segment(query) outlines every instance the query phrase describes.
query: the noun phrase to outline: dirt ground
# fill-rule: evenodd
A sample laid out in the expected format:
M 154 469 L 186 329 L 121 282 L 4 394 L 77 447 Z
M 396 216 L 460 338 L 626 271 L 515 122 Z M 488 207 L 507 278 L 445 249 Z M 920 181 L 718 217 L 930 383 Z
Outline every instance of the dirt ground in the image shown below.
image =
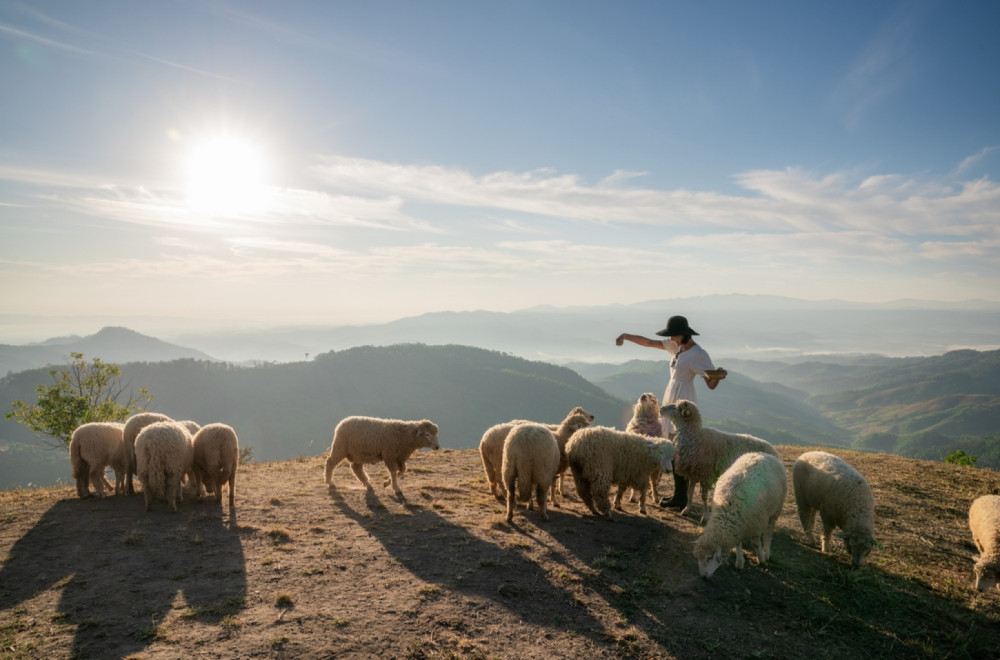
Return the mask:
M 998 473 L 887 456 L 840 452 L 871 480 L 877 501 L 876 533 L 883 545 L 860 570 L 852 570 L 841 543 L 830 556 L 805 545 L 790 492 L 775 538 L 771 563 L 760 567 L 750 551 L 744 571 L 725 565 L 709 580 L 700 579 L 690 546 L 702 530 L 697 519 L 652 506 L 644 517 L 632 503 L 611 522 L 587 514 L 568 479 L 567 496 L 548 522 L 522 507 L 508 526 L 503 505 L 489 494 L 477 452 L 470 450 L 415 453 L 402 483 L 405 501 L 381 486 L 385 468 L 368 466 L 376 491 L 369 495 L 343 463 L 334 474 L 335 488 L 325 487 L 322 457 L 240 467 L 234 507 L 188 496 L 178 513 L 168 513 L 164 501 L 145 512 L 142 496 L 79 500 L 72 487 L 0 492 L 0 657 L 6 658 L 250 658 L 655 658 L 1000 657 L 1000 596 L 971 590 L 973 546 L 965 519 L 974 495 L 1000 491 Z M 802 448 L 780 448 L 788 468 Z M 660 487 L 668 495 L 673 488 L 668 476 Z

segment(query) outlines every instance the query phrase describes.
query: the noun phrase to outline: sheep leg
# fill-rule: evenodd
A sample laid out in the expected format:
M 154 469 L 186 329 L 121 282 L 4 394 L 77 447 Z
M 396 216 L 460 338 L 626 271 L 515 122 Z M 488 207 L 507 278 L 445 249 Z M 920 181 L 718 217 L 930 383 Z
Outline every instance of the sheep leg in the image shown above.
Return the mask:
M 366 488 L 370 492 L 374 491 L 372 484 L 371 484 L 365 471 L 363 463 L 359 463 L 351 462 L 351 468 L 356 477 Z
M 143 493 L 145 505 L 145 511 L 150 511 L 152 500 L 153 498 L 151 490 L 148 488 L 144 488 Z
M 553 479 L 550 488 L 550 499 L 554 507 L 560 507 L 557 497 L 557 482 L 559 478 L 558 476 Z
M 234 489 L 235 475 L 236 473 L 235 468 L 229 473 L 227 481 L 228 483 L 228 489 L 229 505 L 231 508 L 234 507 Z
M 574 482 L 578 495 L 593 515 L 599 515 L 594 505 L 593 495 L 590 482 L 586 478 L 578 477 L 574 474 Z
M 94 467 L 90 474 L 90 480 L 94 485 L 97 496 L 102 499 L 105 497 L 105 491 L 104 486 L 105 480 L 103 472 L 104 472 L 103 466 L 99 467 Z
M 624 486 L 619 486 L 616 493 L 614 501 L 614 509 L 618 511 L 623 511 L 622 505 L 621 503 L 624 491 L 628 490 L 628 487 Z M 632 502 L 631 495 L 629 501 Z
M 832 550 L 831 541 L 832 534 L 835 528 L 834 524 L 826 520 L 822 520 L 823 526 L 823 534 L 822 539 L 821 550 L 824 554 L 831 550 Z
M 76 474 L 76 485 L 78 497 L 85 498 L 89 496 L 89 485 L 90 471 L 86 462 L 81 459 Z
M 387 486 L 391 484 L 393 490 L 399 498 L 403 498 L 404 497 L 400 487 L 398 484 L 398 479 L 402 477 L 405 471 L 405 464 L 397 461 L 384 461 L 384 463 L 389 472 L 390 478 L 384 482 L 383 487 Z
M 536 487 L 536 498 L 538 505 L 541 518 L 544 521 L 548 521 L 549 517 L 547 511 L 547 492 L 549 487 L 543 484 L 538 484 Z
M 599 479 L 593 483 L 594 498 L 596 506 L 602 516 L 610 520 L 612 519 L 610 496 L 610 483 L 603 479 Z
M 815 542 L 813 531 L 817 510 L 807 506 L 800 506 L 799 509 L 800 519 L 808 544 L 812 546 Z
M 647 492 L 645 488 L 639 489 L 639 510 L 642 515 L 647 515 L 646 502 L 646 496 Z M 635 489 L 632 491 L 635 492 Z
M 681 515 L 685 515 L 690 512 L 692 501 L 693 503 L 694 490 L 697 483 L 692 479 L 687 479 L 687 488 L 686 501 L 687 503 L 680 513 Z
M 735 567 L 738 569 L 743 569 L 745 565 L 745 561 L 743 552 L 742 543 L 737 543 L 734 550 L 735 554 Z
M 505 491 L 506 489 L 506 521 L 512 524 L 514 512 L 516 507 L 516 493 L 515 489 L 516 485 L 516 475 L 512 475 L 510 479 L 504 483 Z

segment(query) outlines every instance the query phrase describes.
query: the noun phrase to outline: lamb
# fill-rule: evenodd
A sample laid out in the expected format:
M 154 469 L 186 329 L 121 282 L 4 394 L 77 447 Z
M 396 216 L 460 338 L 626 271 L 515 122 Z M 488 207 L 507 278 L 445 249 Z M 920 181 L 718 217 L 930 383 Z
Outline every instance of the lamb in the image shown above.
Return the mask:
M 139 433 L 135 441 L 135 449 L 138 476 L 143 483 L 143 491 L 146 512 L 150 510 L 154 497 L 166 500 L 170 511 L 175 513 L 182 498 L 181 485 L 182 478 L 191 468 L 193 460 L 193 449 L 192 438 L 186 427 L 173 421 L 161 421 L 147 425 Z
M 131 416 L 126 420 L 123 435 L 124 440 L 123 449 L 128 464 L 122 493 L 129 495 L 135 495 L 133 476 L 137 473 L 137 460 L 134 446 L 137 437 L 141 430 L 150 424 L 157 422 L 174 421 L 169 417 L 160 413 L 142 412 Z M 116 495 L 119 490 L 116 486 Z
M 128 460 L 122 451 L 124 423 L 114 422 L 91 422 L 77 427 L 72 434 L 69 449 L 72 474 L 75 480 L 78 496 L 82 498 L 90 496 L 89 486 L 92 482 L 99 498 L 105 498 L 105 468 L 110 465 L 116 474 L 116 493 L 123 484 L 124 476 Z
M 370 492 L 374 490 L 364 469 L 364 464 L 382 460 L 389 471 L 390 478 L 384 485 L 391 485 L 399 499 L 404 497 L 396 479 L 405 474 L 405 462 L 413 452 L 420 448 L 439 449 L 438 426 L 429 420 L 407 421 L 358 416 L 352 416 L 344 419 L 337 425 L 326 464 L 326 484 L 333 487 L 332 472 L 345 458 L 350 462 L 352 470 L 357 478 Z
M 645 514 L 646 487 L 651 476 L 659 471 L 670 471 L 675 446 L 667 440 L 656 440 L 642 435 L 620 431 L 608 427 L 599 426 L 585 428 L 573 434 L 565 448 L 578 494 L 583 502 L 592 513 L 612 519 L 609 492 L 611 485 L 619 485 L 619 490 L 615 502 L 615 509 L 621 511 L 621 495 L 624 489 L 630 487 L 640 492 L 640 513 Z
M 660 417 L 658 398 L 652 393 L 643 393 L 633 407 L 633 415 L 626 427 L 626 431 L 657 438 L 665 437 L 661 415 Z M 651 475 L 650 484 L 654 502 L 659 501 L 658 485 L 663 472 Z M 629 502 L 634 502 L 636 495 L 634 489 L 629 498 Z
M 787 476 L 781 460 L 775 456 L 761 451 L 741 454 L 720 476 L 713 492 L 711 516 L 701 536 L 696 540 L 693 553 L 698 562 L 700 575 L 704 578 L 710 578 L 718 567 L 725 562 L 731 548 L 736 552 L 735 567 L 741 570 L 744 566 L 742 543 L 746 541 L 752 542 L 760 564 L 765 564 L 771 556 L 771 543 L 776 522 L 781 513 L 787 490 Z
M 203 498 L 201 485 L 204 483 L 209 492 L 214 492 L 216 502 L 221 502 L 223 484 L 229 483 L 229 506 L 234 507 L 234 482 L 239 459 L 239 445 L 236 433 L 230 426 L 219 423 L 213 423 L 200 428 L 193 437 L 193 462 L 192 469 L 196 491 L 199 499 Z
M 974 566 L 975 588 L 981 592 L 1000 587 L 1000 495 L 983 495 L 974 500 L 969 510 L 969 523 L 973 538 L 980 555 Z
M 848 552 L 852 558 L 852 567 L 859 567 L 864 559 L 877 544 L 873 531 L 874 499 L 870 485 L 860 473 L 841 458 L 824 451 L 810 451 L 799 456 L 792 468 L 793 488 L 800 520 L 809 544 L 814 544 L 812 529 L 817 511 L 820 515 L 823 527 L 821 551 L 825 553 L 831 549 L 830 540 L 835 526 L 843 531 L 836 536 L 843 538 Z
M 695 484 L 700 484 L 703 508 L 702 524 L 709 516 L 708 493 L 722 473 L 742 454 L 750 452 L 762 452 L 778 457 L 777 451 L 768 441 L 746 434 L 731 433 L 703 426 L 700 412 L 694 401 L 680 400 L 675 403 L 661 407 L 660 412 L 672 421 L 677 432 L 674 442 L 676 449 L 676 457 L 674 468 L 677 474 L 688 479 L 687 505 L 681 512 L 682 516 L 689 512 L 692 504 Z
M 508 523 L 512 522 L 517 499 L 523 502 L 529 502 L 534 491 L 541 518 L 545 521 L 549 520 L 546 507 L 546 494 L 549 489 L 553 488 L 560 459 L 559 447 L 555 436 L 550 429 L 540 424 L 527 423 L 516 425 L 509 433 L 504 441 L 501 473 L 506 496 L 507 508 L 506 519 Z
M 492 426 L 483 434 L 479 447 L 480 454 L 491 493 L 502 502 L 506 497 L 501 477 L 503 448 L 506 437 L 516 425 L 526 423 L 535 423 L 528 420 L 514 420 Z M 576 406 L 560 424 L 544 424 L 555 436 L 560 449 L 560 461 L 557 473 L 560 478 L 567 468 L 565 457 L 565 447 L 568 440 L 575 431 L 593 422 L 594 416 L 581 408 Z M 558 506 L 553 489 L 552 500 L 554 505 Z

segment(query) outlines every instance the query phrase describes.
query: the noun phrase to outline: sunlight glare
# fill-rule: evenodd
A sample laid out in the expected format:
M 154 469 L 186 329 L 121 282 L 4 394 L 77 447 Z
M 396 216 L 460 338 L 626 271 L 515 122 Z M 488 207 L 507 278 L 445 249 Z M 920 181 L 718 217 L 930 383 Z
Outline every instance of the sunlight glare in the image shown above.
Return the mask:
M 194 211 L 214 216 L 237 216 L 260 213 L 266 210 L 268 193 L 266 182 L 268 173 L 266 161 L 261 150 L 250 140 L 236 135 L 222 134 L 205 138 L 197 143 L 188 154 L 184 175 L 187 204 Z

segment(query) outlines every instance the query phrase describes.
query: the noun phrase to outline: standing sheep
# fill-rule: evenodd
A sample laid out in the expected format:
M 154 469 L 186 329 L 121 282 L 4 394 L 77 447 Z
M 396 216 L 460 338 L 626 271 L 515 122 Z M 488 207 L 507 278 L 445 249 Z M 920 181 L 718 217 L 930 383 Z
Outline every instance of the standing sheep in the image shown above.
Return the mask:
M 973 538 L 980 555 L 974 566 L 975 588 L 982 593 L 996 587 L 1000 587 L 1000 495 L 983 495 L 974 500 L 969 510 L 969 523 Z
M 337 425 L 326 464 L 326 484 L 333 487 L 332 475 L 334 470 L 345 458 L 350 462 L 352 470 L 357 478 L 371 493 L 373 489 L 363 465 L 383 461 L 390 474 L 390 478 L 384 485 L 391 484 L 397 497 L 404 498 L 397 479 L 405 474 L 405 462 L 413 452 L 420 448 L 439 449 L 438 426 L 429 420 L 407 421 L 358 416 L 353 416 L 344 419 Z
M 193 459 L 193 448 L 192 439 L 186 427 L 173 421 L 164 422 L 153 422 L 141 430 L 135 441 L 135 449 L 137 464 L 137 473 L 143 484 L 143 491 L 145 502 L 145 509 L 149 511 L 154 497 L 166 500 L 170 511 L 175 513 L 182 498 L 181 482 L 185 474 L 191 470 Z
M 523 502 L 529 502 L 534 491 L 542 520 L 547 521 L 546 494 L 550 488 L 553 488 L 560 459 L 558 443 L 552 431 L 544 425 L 531 423 L 517 424 L 506 437 L 503 448 L 501 473 L 506 495 L 507 508 L 506 519 L 508 523 L 512 522 L 517 499 Z
M 109 465 L 114 470 L 116 477 L 115 493 L 120 490 L 127 467 L 127 458 L 122 451 L 124 424 L 115 422 L 95 422 L 84 424 L 76 428 L 72 434 L 69 449 L 72 474 L 76 482 L 78 496 L 84 498 L 90 495 L 89 484 L 93 484 L 99 498 L 105 498 L 105 470 Z
M 681 512 L 682 516 L 691 509 L 695 485 L 700 484 L 703 507 L 702 523 L 708 518 L 708 494 L 720 476 L 740 455 L 750 452 L 762 452 L 778 457 L 777 451 L 768 441 L 746 434 L 731 433 L 708 427 L 703 427 L 701 414 L 696 404 L 685 399 L 659 408 L 661 413 L 672 421 L 677 432 L 674 442 L 676 449 L 676 457 L 674 468 L 677 474 L 688 479 L 687 505 Z
M 640 512 L 646 515 L 646 489 L 651 475 L 659 471 L 670 471 L 674 450 L 673 444 L 666 440 L 656 440 L 637 434 L 619 431 L 608 427 L 588 427 L 573 434 L 567 445 L 566 450 L 578 495 L 592 513 L 612 519 L 609 492 L 612 485 L 620 486 L 615 502 L 615 508 L 620 511 L 622 490 L 630 487 L 640 492 Z
M 229 506 L 234 507 L 234 484 L 239 458 L 239 445 L 236 433 L 230 426 L 219 423 L 213 423 L 200 428 L 193 438 L 193 462 L 192 469 L 198 499 L 202 498 L 202 483 L 215 495 L 216 502 L 221 502 L 223 484 L 229 483 Z
M 128 462 L 128 466 L 125 477 L 124 494 L 135 495 L 133 477 L 137 472 L 137 460 L 134 446 L 137 438 L 142 429 L 152 423 L 174 421 L 169 417 L 163 414 L 148 412 L 142 412 L 131 416 L 126 420 L 123 432 L 124 444 L 124 451 Z
M 870 485 L 860 473 L 842 459 L 824 451 L 811 451 L 803 454 L 794 462 L 792 470 L 793 488 L 800 520 L 809 544 L 814 544 L 812 529 L 818 511 L 823 525 L 821 551 L 825 553 L 831 550 L 830 541 L 833 530 L 838 527 L 843 531 L 838 537 L 843 538 L 854 567 L 859 567 L 864 559 L 877 544 L 873 533 L 874 499 Z
M 662 419 L 660 415 L 658 399 L 653 393 L 643 393 L 633 406 L 633 414 L 626 427 L 626 431 L 655 438 L 665 438 Z M 650 476 L 650 486 L 654 502 L 659 502 L 658 486 L 662 472 Z M 629 502 L 634 502 L 636 495 L 634 489 L 629 498 Z
M 736 556 L 735 565 L 739 570 L 745 566 L 742 545 L 745 540 L 753 543 L 760 565 L 768 562 L 775 524 L 781 513 L 787 490 L 787 476 L 781 460 L 773 455 L 761 452 L 742 453 L 720 477 L 713 492 L 711 516 L 701 536 L 696 540 L 693 553 L 698 562 L 701 576 L 709 579 L 717 568 L 725 562 L 730 550 L 735 548 Z

